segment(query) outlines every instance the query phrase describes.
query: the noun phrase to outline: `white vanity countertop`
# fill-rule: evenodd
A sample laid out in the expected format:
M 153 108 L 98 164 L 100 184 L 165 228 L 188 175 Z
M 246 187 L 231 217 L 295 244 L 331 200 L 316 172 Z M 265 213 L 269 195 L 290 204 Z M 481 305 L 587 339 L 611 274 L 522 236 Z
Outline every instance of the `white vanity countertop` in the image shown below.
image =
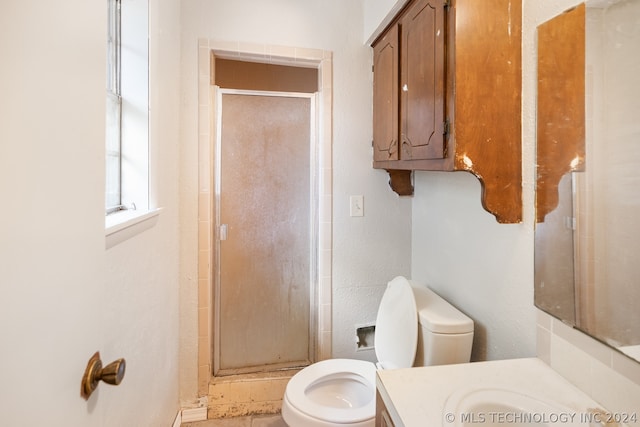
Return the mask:
M 540 360 L 535 358 L 505 360 L 391 370 L 378 370 L 376 384 L 389 413 L 396 427 L 436 427 L 440 426 L 453 427 L 456 423 L 451 421 L 462 415 L 451 412 L 451 404 L 455 397 L 469 391 L 481 389 L 506 389 L 555 403 L 577 414 L 576 418 L 586 413 L 589 408 L 601 408 L 598 404 Z

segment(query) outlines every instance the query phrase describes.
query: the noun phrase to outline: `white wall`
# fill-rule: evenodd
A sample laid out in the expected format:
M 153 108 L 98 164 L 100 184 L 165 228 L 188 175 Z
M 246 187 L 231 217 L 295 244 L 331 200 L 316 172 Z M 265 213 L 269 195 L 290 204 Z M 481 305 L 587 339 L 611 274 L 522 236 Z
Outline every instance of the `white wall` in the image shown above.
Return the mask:
M 533 303 L 533 242 L 531 215 L 526 215 L 524 224 L 499 224 L 492 215 L 483 210 L 480 200 L 481 184 L 472 174 L 464 172 L 447 173 L 429 172 L 420 172 L 415 175 L 415 195 L 413 203 L 413 242 L 412 273 L 413 279 L 430 287 L 473 319 L 475 323 L 475 333 L 472 360 L 490 360 L 530 356 L 535 355 L 535 315 Z
M 177 0 L 153 1 L 151 13 L 151 158 L 153 203 L 166 208 L 155 227 L 109 250 L 105 250 L 104 217 L 104 180 L 106 8 L 93 2 L 71 0 L 62 3 L 8 0 L 0 17 L 0 54 L 3 59 L 0 71 L 0 194 L 2 198 L 0 216 L 0 373 L 0 412 L 3 425 L 92 426 L 147 426 L 170 425 L 178 408 L 178 262 L 178 240 L 177 153 L 179 88 L 178 67 L 174 59 L 179 58 Z M 123 383 L 116 388 L 102 383 L 87 403 L 80 396 L 80 382 L 88 360 L 98 350 L 106 363 L 123 356 L 127 361 L 127 371 Z
M 380 33 L 391 22 L 395 16 L 409 0 L 376 0 L 372 1 L 364 1 L 364 26 L 363 39 L 366 44 L 370 44 Z
M 351 1 L 275 0 L 271 2 L 210 0 L 184 0 L 182 4 L 182 68 L 183 108 L 181 196 L 184 213 L 182 224 L 182 320 L 185 326 L 181 344 L 181 359 L 184 363 L 181 379 L 183 401 L 194 398 L 197 390 L 197 337 L 191 330 L 197 322 L 197 164 L 198 123 L 197 118 L 197 38 L 223 41 L 242 42 L 333 50 L 333 222 L 333 353 L 335 357 L 373 358 L 372 352 L 355 352 L 355 325 L 375 320 L 378 303 L 388 280 L 399 274 L 409 275 L 410 269 L 410 200 L 397 197 L 388 187 L 386 172 L 371 169 L 372 95 L 371 52 L 363 43 L 362 0 Z M 349 195 L 364 195 L 365 217 L 349 218 Z
M 640 363 L 615 350 L 541 311 L 537 310 L 538 315 L 537 334 L 537 356 L 572 383 L 613 414 L 635 416 L 635 420 L 631 419 L 628 425 L 638 425 L 637 411 L 640 406 Z

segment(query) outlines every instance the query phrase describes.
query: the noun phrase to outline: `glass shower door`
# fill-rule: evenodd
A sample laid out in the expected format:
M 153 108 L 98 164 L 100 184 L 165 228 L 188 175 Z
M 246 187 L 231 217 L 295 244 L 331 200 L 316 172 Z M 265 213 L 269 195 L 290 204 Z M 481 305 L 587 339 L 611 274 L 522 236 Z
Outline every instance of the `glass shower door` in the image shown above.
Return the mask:
M 315 279 L 314 252 L 314 221 L 315 197 L 313 171 L 314 154 L 313 131 L 315 112 L 313 95 L 305 95 L 221 90 L 218 99 L 219 117 L 216 182 L 218 226 L 217 284 L 215 293 L 214 346 L 214 375 L 222 375 L 265 371 L 306 365 L 311 362 L 313 351 L 311 304 Z

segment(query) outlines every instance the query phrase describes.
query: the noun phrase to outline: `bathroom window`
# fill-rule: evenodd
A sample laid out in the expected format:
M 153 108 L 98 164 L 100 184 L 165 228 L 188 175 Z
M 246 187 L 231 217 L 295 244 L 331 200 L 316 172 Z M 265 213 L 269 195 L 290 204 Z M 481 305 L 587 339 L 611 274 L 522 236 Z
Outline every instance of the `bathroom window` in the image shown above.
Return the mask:
M 105 199 L 106 215 L 122 209 L 121 198 L 121 115 L 122 109 L 121 82 L 121 0 L 108 0 L 107 70 L 106 142 L 106 178 Z
M 106 226 L 126 220 L 149 210 L 149 119 L 148 0 L 107 0 L 108 20 L 106 87 L 106 138 L 105 208 L 107 217 Z

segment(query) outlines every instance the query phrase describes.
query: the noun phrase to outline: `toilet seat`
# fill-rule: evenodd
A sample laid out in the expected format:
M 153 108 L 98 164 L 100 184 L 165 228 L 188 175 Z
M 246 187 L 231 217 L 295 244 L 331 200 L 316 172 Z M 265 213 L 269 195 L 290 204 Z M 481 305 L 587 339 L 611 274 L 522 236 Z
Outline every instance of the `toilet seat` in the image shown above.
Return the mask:
M 376 369 L 374 364 L 367 361 L 347 359 L 328 359 L 308 366 L 293 376 L 286 387 L 285 397 L 293 407 L 310 417 L 337 424 L 357 423 L 375 418 L 375 377 Z M 359 389 L 367 389 L 362 398 L 354 402 L 343 401 L 344 407 L 331 406 L 329 411 L 327 406 L 309 398 L 309 394 L 320 387 L 331 382 L 340 382 L 349 383 Z M 338 393 L 335 397 L 336 403 L 342 398 Z

